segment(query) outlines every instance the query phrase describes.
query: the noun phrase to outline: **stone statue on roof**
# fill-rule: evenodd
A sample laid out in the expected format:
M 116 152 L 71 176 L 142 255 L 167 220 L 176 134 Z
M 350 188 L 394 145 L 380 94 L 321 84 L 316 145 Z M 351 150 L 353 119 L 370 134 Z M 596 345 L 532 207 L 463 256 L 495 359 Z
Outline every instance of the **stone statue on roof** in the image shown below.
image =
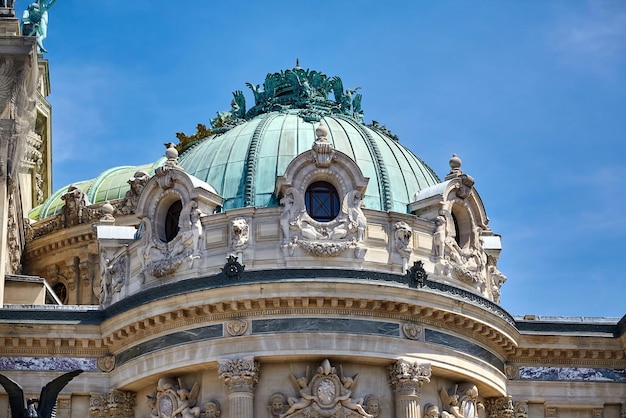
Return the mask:
M 47 36 L 48 10 L 55 4 L 56 0 L 38 0 L 35 2 L 30 4 L 24 12 L 22 16 L 22 36 L 36 36 L 37 42 L 38 53 L 42 54 L 48 51 L 43 47 L 43 41 Z

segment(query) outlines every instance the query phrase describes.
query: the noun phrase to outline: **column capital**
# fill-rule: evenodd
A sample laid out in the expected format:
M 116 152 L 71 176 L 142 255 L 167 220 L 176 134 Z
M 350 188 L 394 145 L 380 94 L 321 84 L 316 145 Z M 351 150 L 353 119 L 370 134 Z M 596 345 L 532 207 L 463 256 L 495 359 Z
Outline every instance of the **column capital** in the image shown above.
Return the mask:
M 395 391 L 396 396 L 411 396 L 420 397 L 420 390 L 422 385 L 429 382 L 432 373 L 430 364 L 420 364 L 416 362 L 411 362 L 401 359 L 389 367 L 390 372 L 389 379 L 390 383 Z
M 253 393 L 256 383 L 258 383 L 260 368 L 259 363 L 254 360 L 254 356 L 247 358 L 222 360 L 218 361 L 219 369 L 219 378 L 224 380 L 229 393 L 238 392 L 246 392 Z
M 515 408 L 513 404 L 511 396 L 504 396 L 506 397 L 493 398 L 485 399 L 485 406 L 488 418 L 515 418 Z

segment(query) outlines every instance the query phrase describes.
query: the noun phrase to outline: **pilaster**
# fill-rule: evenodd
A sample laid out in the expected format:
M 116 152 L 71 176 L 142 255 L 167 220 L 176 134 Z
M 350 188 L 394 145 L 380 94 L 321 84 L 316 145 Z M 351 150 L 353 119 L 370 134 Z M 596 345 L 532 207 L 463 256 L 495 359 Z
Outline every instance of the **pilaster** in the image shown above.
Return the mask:
M 255 387 L 259 379 L 259 363 L 255 361 L 253 357 L 248 358 L 219 361 L 219 378 L 224 380 L 227 390 L 230 408 L 230 416 L 241 418 L 254 418 L 254 412 L 253 403 Z

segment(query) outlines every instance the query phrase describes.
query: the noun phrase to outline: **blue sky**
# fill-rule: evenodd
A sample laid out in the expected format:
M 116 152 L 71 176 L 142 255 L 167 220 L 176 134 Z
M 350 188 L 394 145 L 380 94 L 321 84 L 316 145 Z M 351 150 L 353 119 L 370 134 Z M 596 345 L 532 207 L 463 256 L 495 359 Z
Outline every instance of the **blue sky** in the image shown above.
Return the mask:
M 508 278 L 502 290 L 502 306 L 513 314 L 620 317 L 626 313 L 626 225 L 624 188 L 619 184 L 626 168 L 626 1 L 506 1 L 276 1 L 165 1 L 59 0 L 50 11 L 47 47 L 52 81 L 54 189 L 75 181 L 92 178 L 111 166 L 144 164 L 163 155 L 163 142 L 175 141 L 175 132 L 194 133 L 196 123 L 207 123 L 217 111 L 230 109 L 231 91 L 242 90 L 253 100 L 244 82 L 262 83 L 266 74 L 293 67 L 298 57 L 301 66 L 341 77 L 346 88 L 361 86 L 366 123 L 375 118 L 400 137 L 400 141 L 444 177 L 452 152 L 461 156 L 464 171 L 474 177 L 494 231 L 504 238 L 499 268 Z M 29 2 L 16 0 L 19 14 Z

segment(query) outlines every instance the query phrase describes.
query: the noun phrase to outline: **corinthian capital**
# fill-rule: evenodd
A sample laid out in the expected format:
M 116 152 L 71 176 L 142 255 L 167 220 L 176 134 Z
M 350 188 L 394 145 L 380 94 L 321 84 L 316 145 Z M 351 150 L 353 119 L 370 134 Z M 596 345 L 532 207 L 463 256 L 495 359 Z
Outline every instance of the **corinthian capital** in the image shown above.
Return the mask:
M 229 393 L 238 392 L 253 392 L 256 384 L 259 378 L 259 363 L 255 361 L 253 357 L 248 358 L 228 360 L 219 361 L 219 378 L 224 380 Z
M 432 373 L 430 364 L 419 364 L 416 362 L 410 362 L 403 360 L 398 360 L 396 363 L 390 366 L 390 383 L 395 391 L 396 395 L 416 396 L 420 397 L 420 389 L 423 384 L 430 382 L 430 378 Z

